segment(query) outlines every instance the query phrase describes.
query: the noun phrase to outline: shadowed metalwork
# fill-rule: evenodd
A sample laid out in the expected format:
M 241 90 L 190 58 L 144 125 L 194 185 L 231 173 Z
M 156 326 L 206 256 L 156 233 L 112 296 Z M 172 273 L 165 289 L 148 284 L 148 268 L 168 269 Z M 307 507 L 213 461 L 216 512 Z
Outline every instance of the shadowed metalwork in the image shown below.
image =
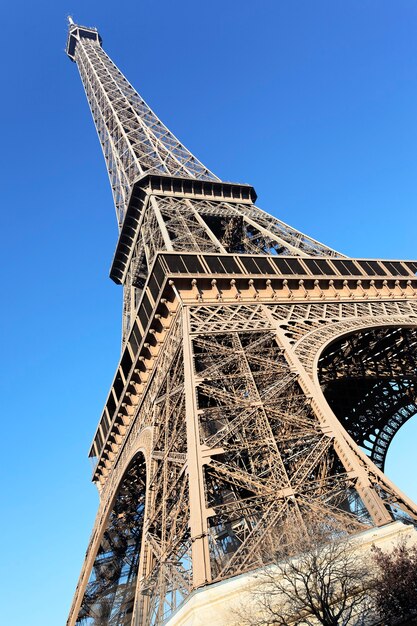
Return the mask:
M 138 454 L 124 476 L 118 489 L 117 495 L 99 546 L 77 619 L 77 624 L 88 626 L 93 625 L 125 626 L 131 623 L 142 539 L 145 510 L 146 476 L 146 469 L 143 456 Z
M 342 422 L 345 428 L 366 451 L 374 462 L 383 470 L 388 447 L 395 434 L 406 421 L 417 413 L 416 383 L 417 379 L 417 337 L 415 328 L 394 328 L 372 329 L 352 334 L 332 344 L 322 355 L 319 362 L 319 377 L 325 396 L 334 412 Z

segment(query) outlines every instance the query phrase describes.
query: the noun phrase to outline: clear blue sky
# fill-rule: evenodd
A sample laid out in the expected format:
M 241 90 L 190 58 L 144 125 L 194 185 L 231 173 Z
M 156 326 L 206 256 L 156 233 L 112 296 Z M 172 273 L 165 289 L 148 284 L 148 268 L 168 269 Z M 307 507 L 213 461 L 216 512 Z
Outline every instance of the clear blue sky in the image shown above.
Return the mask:
M 1 483 L 1 623 L 10 626 L 57 626 L 64 625 L 98 504 L 86 456 L 118 359 L 120 342 L 121 290 L 107 278 L 116 240 L 116 222 L 104 163 L 76 67 L 64 56 L 67 12 L 79 23 L 98 26 L 107 52 L 175 134 L 221 178 L 254 184 L 261 207 L 350 256 L 416 259 L 417 191 L 417 6 L 415 0 L 259 0 L 163 1 L 151 2 L 57 0 L 38 2 L 8 2 L 2 14 L 1 50 L 3 95 L 0 102 L 2 127 L 2 273 L 1 344 L 3 436 Z M 407 465 L 415 476 L 417 423 L 399 433 L 389 459 L 388 472 L 416 500 L 417 486 L 406 474 Z

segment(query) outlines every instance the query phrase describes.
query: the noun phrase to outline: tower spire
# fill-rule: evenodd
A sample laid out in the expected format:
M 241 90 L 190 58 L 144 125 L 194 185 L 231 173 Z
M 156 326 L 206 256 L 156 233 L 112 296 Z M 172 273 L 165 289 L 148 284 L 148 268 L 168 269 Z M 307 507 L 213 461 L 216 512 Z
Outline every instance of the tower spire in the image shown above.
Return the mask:
M 67 50 L 68 56 L 77 63 L 96 126 L 106 162 L 113 193 L 119 227 L 122 227 L 134 181 L 146 173 L 154 173 L 208 180 L 220 180 L 185 148 L 182 144 L 164 125 L 114 64 L 101 47 L 101 39 L 96 29 L 76 25 L 70 20 Z

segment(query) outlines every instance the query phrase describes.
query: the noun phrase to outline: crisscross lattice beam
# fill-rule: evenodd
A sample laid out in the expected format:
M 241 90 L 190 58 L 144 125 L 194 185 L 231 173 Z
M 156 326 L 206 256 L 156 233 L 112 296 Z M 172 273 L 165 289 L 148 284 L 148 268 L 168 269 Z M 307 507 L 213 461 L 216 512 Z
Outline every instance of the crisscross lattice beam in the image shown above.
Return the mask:
M 93 37 L 94 29 L 88 29 L 71 24 L 69 34 L 69 42 L 73 41 L 74 50 L 72 58 L 77 63 L 96 126 L 106 162 L 115 203 L 119 227 L 123 222 L 133 182 L 145 173 L 150 172 L 209 180 L 220 180 L 185 148 L 181 143 L 166 127 L 149 107 L 103 50 L 99 36 Z

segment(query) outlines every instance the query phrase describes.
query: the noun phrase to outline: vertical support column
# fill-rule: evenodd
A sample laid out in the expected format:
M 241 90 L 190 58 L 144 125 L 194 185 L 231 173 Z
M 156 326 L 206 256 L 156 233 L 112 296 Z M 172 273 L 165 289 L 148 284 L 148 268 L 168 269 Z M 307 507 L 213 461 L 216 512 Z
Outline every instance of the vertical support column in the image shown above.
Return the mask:
M 146 467 L 146 491 L 145 510 L 142 540 L 142 545 L 139 563 L 137 580 L 131 626 L 141 626 L 144 624 L 149 611 L 150 599 L 149 594 L 142 592 L 143 583 L 151 573 L 154 557 L 147 541 L 147 536 L 149 524 L 149 509 L 152 509 L 154 497 L 154 491 L 148 488 L 151 482 L 151 452 L 149 449 L 148 459 Z
M 371 483 L 366 469 L 344 437 L 339 422 L 331 410 L 318 394 L 315 385 L 308 375 L 286 336 L 266 306 L 264 308 L 265 315 L 274 327 L 278 342 L 284 350 L 287 361 L 293 370 L 297 372 L 299 383 L 307 397 L 311 397 L 311 405 L 324 431 L 332 436 L 334 440 L 334 447 L 344 467 L 355 481 L 355 487 L 376 526 L 380 526 L 393 522 L 392 517 Z
M 170 251 L 174 250 L 170 237 L 160 210 L 156 198 L 151 195 L 150 200 L 151 205 L 156 217 L 163 239 L 165 246 L 166 246 L 166 250 Z
M 187 449 L 187 460 L 189 479 L 190 527 L 192 550 L 193 574 L 193 587 L 199 587 L 211 581 L 211 575 L 210 558 L 207 533 L 207 521 L 203 473 L 203 466 L 199 430 L 193 361 L 190 332 L 189 313 L 188 307 L 183 307 L 183 345 L 184 367 L 185 403 L 186 411 Z
M 201 216 L 195 208 L 192 203 L 189 199 L 185 199 L 185 203 L 196 220 L 204 230 L 207 234 L 210 239 L 215 245 L 222 254 L 227 254 L 227 250 L 223 246 L 213 232 L 207 225 Z

